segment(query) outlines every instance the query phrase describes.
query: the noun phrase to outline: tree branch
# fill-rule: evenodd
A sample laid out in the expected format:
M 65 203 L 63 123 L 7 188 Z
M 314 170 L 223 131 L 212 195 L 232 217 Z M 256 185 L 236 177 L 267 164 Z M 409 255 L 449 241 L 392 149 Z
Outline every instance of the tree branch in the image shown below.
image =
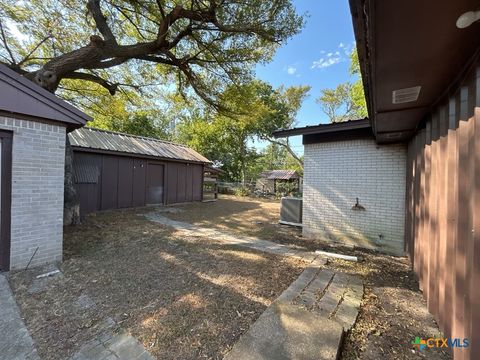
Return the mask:
M 80 72 L 74 72 L 65 75 L 64 78 L 75 79 L 80 80 L 84 80 L 97 83 L 98 84 L 105 88 L 109 91 L 111 95 L 113 95 L 117 92 L 118 84 L 115 84 L 111 83 L 104 79 L 92 74 Z
M 30 59 L 30 58 L 37 49 L 46 41 L 52 37 L 52 35 L 50 34 L 47 36 L 38 43 L 24 58 L 24 59 L 19 62 L 18 65 L 19 66 L 20 66 Z
M 291 149 L 287 139 L 287 143 L 285 143 L 281 141 L 272 139 L 268 137 L 264 137 L 264 140 L 266 140 L 270 142 L 271 143 L 276 144 L 285 148 L 288 152 L 302 167 L 303 169 L 303 163 L 302 159 Z
M 117 44 L 117 42 L 109 26 L 108 26 L 106 17 L 103 14 L 100 8 L 100 0 L 89 0 L 87 4 L 87 8 L 92 15 L 95 22 L 97 28 L 103 36 L 105 41 L 112 44 Z
M 12 52 L 9 47 L 8 44 L 4 30 L 2 22 L 0 20 L 0 32 L 2 39 L 3 45 L 4 43 L 5 48 L 9 54 L 11 58 L 12 62 L 12 64 L 16 65 L 16 61 L 14 57 Z

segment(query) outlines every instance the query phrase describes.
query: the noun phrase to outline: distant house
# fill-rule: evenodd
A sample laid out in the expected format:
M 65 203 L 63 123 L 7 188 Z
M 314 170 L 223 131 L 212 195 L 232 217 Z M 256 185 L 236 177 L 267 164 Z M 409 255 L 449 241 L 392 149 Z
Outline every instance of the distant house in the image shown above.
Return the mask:
M 259 178 L 256 183 L 255 189 L 261 191 L 269 193 L 275 194 L 279 191 L 288 188 L 284 185 L 289 184 L 288 189 L 294 189 L 299 192 L 301 188 L 301 178 L 299 174 L 294 170 L 269 170 L 261 173 Z

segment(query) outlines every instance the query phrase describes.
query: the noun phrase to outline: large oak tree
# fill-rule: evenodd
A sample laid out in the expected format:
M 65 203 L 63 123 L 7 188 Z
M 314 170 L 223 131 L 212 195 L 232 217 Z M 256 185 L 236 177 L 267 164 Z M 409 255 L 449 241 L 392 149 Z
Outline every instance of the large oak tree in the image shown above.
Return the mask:
M 46 89 L 85 107 L 105 95 L 99 88 L 105 88 L 112 96 L 122 90 L 126 98 L 133 89 L 140 92 L 147 88 L 149 99 L 161 98 L 164 93 L 178 92 L 186 97 L 196 94 L 206 103 L 218 107 L 218 97 L 230 83 L 245 83 L 250 78 L 255 64 L 269 61 L 278 45 L 299 31 L 303 23 L 302 17 L 297 15 L 290 0 L 42 0 L 0 0 L 0 62 Z M 65 191 L 66 224 L 76 221 L 78 212 L 71 173 L 71 157 L 67 140 Z
M 303 20 L 295 11 L 290 0 L 152 0 L 58 0 L 54 1 L 38 0 L 23 1 L 11 0 L 0 0 L 0 27 L 0 61 L 51 92 L 55 92 L 70 79 L 93 82 L 106 88 L 113 96 L 121 86 L 141 88 L 147 83 L 155 83 L 168 89 L 175 85 L 181 92 L 190 88 L 207 103 L 214 104 L 217 95 L 230 82 L 241 82 L 249 77 L 254 64 L 270 60 L 276 47 L 295 33 L 301 28 Z M 19 37 L 13 30 L 16 26 L 23 36 Z

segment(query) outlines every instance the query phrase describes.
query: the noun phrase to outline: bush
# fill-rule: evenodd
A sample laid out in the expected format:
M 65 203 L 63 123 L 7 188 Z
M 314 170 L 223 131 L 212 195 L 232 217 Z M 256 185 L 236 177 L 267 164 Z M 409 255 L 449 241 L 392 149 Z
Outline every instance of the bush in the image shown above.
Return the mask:
M 248 196 L 250 195 L 250 191 L 247 187 L 241 186 L 243 187 L 239 187 L 235 188 L 234 193 L 235 196 L 241 196 L 243 197 Z
M 299 193 L 298 192 L 298 186 L 296 182 L 279 182 L 278 184 L 277 182 L 276 193 L 277 197 L 288 196 L 294 196 Z

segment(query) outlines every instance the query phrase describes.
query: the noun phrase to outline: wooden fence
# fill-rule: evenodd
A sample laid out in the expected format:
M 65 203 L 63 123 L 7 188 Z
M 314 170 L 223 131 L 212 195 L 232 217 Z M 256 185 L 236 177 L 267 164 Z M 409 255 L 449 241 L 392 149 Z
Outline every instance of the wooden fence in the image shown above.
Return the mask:
M 419 131 L 409 144 L 407 166 L 406 249 L 411 259 L 430 312 L 435 316 L 446 337 L 459 338 L 468 338 L 470 345 L 466 349 L 453 348 L 455 359 L 480 359 L 480 106 L 480 67 L 477 62 L 456 91 L 438 105 L 423 129 Z

